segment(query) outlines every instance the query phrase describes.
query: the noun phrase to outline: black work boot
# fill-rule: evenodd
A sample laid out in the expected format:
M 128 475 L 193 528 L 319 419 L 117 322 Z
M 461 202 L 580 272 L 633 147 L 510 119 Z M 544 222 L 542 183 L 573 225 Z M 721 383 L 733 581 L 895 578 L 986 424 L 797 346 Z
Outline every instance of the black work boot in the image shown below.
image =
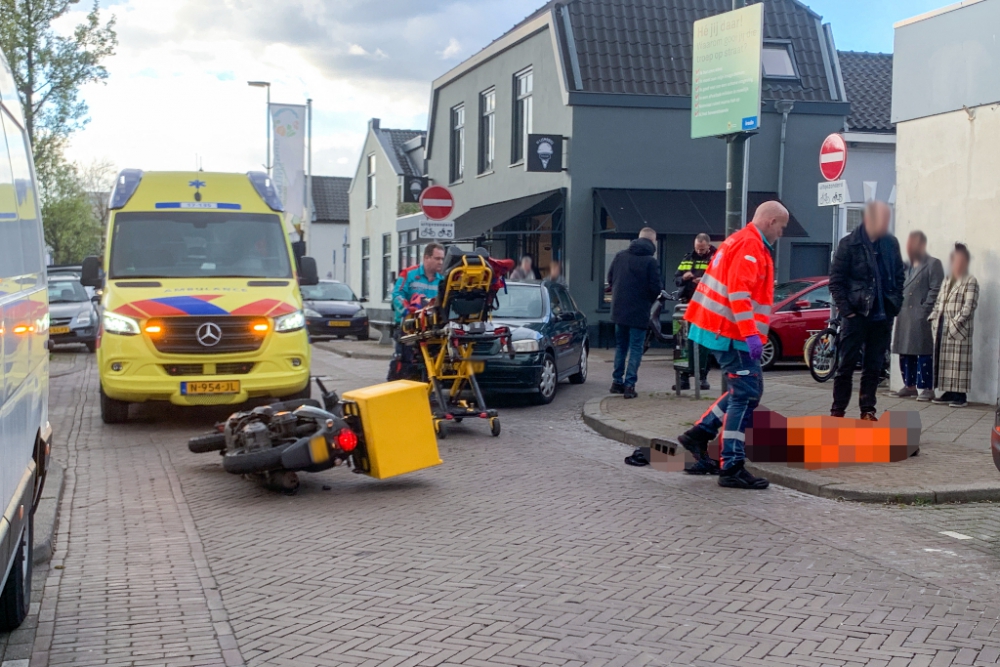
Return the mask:
M 609 394 L 623 394 L 625 389 L 623 383 L 613 382 L 609 390 Z
M 768 480 L 754 476 L 745 469 L 743 460 L 728 469 L 721 471 L 719 477 L 718 482 L 719 486 L 730 488 L 761 490 L 768 488 L 769 484 Z
M 695 427 L 678 436 L 677 441 L 682 447 L 693 454 L 697 461 L 707 456 L 707 451 L 710 438 L 702 430 Z
M 720 474 L 719 462 L 711 458 L 706 454 L 697 461 L 693 466 L 685 468 L 685 473 L 692 475 L 716 475 Z

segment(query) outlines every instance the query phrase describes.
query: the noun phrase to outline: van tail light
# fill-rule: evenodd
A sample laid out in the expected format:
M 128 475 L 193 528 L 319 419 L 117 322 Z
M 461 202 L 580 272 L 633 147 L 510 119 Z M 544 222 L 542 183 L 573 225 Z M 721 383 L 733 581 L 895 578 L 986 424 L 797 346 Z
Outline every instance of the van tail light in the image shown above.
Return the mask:
M 357 435 L 349 428 L 345 427 L 338 432 L 335 438 L 336 443 L 340 449 L 346 452 L 352 452 L 357 447 L 358 441 Z

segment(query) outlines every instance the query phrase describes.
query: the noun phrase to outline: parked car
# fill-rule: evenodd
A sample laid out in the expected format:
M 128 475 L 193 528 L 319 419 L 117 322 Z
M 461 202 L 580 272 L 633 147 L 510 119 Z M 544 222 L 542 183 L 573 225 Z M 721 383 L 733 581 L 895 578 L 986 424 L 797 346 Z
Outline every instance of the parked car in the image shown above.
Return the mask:
M 497 343 L 490 343 L 490 349 L 475 350 L 476 358 L 486 358 L 484 371 L 476 377 L 484 392 L 522 393 L 531 394 L 535 403 L 548 404 L 554 399 L 558 382 L 565 380 L 578 385 L 586 381 L 588 367 L 589 341 L 587 321 L 565 287 L 558 283 L 508 283 L 507 288 L 498 294 L 498 305 L 492 313 L 492 326 L 508 326 L 512 332 L 513 357 Z
M 351 335 L 363 341 L 369 339 L 369 318 L 362 304 L 367 300 L 357 297 L 348 285 L 337 281 L 321 281 L 316 285 L 301 287 L 308 330 L 311 339 L 340 338 Z
M 774 295 L 774 304 L 768 343 L 765 345 L 761 363 L 765 370 L 772 368 L 778 361 L 804 358 L 804 345 L 810 336 L 810 332 L 825 329 L 830 316 L 832 300 L 829 289 L 829 281 L 827 277 L 815 277 L 798 279 L 776 285 Z
M 90 353 L 95 352 L 99 319 L 96 308 L 91 298 L 78 279 L 66 274 L 56 274 L 48 276 L 48 296 L 50 307 L 50 340 L 52 345 L 75 344 L 84 344 Z

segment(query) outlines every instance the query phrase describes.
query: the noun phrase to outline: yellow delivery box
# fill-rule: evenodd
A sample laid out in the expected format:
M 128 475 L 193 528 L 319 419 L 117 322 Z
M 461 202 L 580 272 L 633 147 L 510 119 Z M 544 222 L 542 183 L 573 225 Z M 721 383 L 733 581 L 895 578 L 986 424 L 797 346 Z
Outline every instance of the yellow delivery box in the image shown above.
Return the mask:
M 364 452 L 355 459 L 365 473 L 377 479 L 384 479 L 438 465 L 442 462 L 439 455 L 429 403 L 427 385 L 422 383 L 400 380 L 351 391 L 344 394 L 345 414 L 356 414 L 362 422 L 365 443 Z

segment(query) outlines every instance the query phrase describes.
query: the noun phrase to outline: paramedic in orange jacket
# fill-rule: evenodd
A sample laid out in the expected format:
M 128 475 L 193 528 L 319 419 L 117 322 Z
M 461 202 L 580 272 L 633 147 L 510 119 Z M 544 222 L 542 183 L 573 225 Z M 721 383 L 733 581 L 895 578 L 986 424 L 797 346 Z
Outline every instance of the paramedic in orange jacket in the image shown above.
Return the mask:
M 758 207 L 752 222 L 731 236 L 720 246 L 689 304 L 684 320 L 690 322 L 689 338 L 709 350 L 726 374 L 729 388 L 709 409 L 697 424 L 677 439 L 679 443 L 694 454 L 698 463 L 686 471 L 692 474 L 719 474 L 719 486 L 747 489 L 766 489 L 769 481 L 752 476 L 745 468 L 745 431 L 763 394 L 763 379 L 760 359 L 767 336 L 773 302 L 774 270 L 771 249 L 788 224 L 789 212 L 779 203 L 771 200 Z M 716 437 L 721 428 L 723 443 L 721 461 L 716 462 L 707 456 L 707 444 Z

